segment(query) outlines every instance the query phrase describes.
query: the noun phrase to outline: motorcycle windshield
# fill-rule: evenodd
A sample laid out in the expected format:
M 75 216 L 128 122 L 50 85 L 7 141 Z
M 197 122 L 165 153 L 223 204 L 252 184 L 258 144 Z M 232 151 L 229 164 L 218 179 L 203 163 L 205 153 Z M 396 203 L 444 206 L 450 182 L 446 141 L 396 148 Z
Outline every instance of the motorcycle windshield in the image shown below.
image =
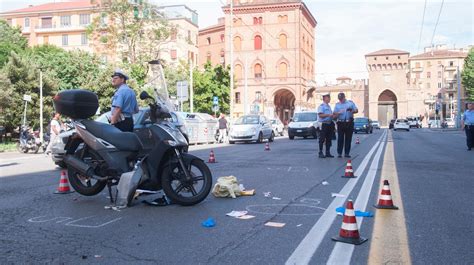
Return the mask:
M 150 68 L 147 77 L 148 82 L 145 86 L 145 90 L 154 92 L 156 100 L 161 106 L 161 111 L 170 113 L 170 112 L 174 111 L 174 106 L 170 100 L 166 82 L 162 66 L 159 62 L 152 62 L 149 64 Z

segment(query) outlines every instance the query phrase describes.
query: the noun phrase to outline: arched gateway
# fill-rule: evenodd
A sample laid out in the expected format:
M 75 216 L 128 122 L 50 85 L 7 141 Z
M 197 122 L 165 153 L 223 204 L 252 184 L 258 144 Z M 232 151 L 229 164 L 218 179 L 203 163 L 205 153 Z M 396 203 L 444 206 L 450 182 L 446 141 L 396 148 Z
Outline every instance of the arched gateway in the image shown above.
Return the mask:
M 390 122 L 391 119 L 396 119 L 397 117 L 397 98 L 395 94 L 391 91 L 389 90 L 385 90 L 379 95 L 378 100 L 378 116 L 379 122 L 381 126 L 388 126 Z
M 296 99 L 294 95 L 290 90 L 284 89 L 280 89 L 275 92 L 274 97 L 275 114 L 282 122 L 289 121 L 292 116 L 293 116 L 295 107 L 295 101 Z

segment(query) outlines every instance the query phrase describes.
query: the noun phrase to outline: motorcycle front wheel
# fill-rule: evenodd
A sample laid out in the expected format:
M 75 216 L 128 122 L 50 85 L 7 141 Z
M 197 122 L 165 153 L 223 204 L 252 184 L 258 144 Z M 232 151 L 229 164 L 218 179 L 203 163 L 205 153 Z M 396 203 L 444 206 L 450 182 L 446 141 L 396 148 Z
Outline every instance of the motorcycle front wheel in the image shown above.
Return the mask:
M 105 187 L 107 183 L 106 181 L 99 181 L 95 179 L 85 176 L 73 168 L 67 165 L 68 174 L 68 178 L 71 185 L 74 189 L 76 191 L 80 194 L 86 196 L 93 196 L 101 192 Z M 98 164 L 102 160 L 99 155 L 93 152 L 87 151 L 82 155 L 82 149 L 80 149 L 75 152 L 75 156 L 90 165 Z
M 210 192 L 212 185 L 212 176 L 210 171 L 206 164 L 202 160 L 194 159 L 186 166 L 191 174 L 191 180 L 186 180 L 185 174 L 179 163 L 169 163 L 163 168 L 162 182 L 162 186 L 165 193 L 174 203 L 184 206 L 190 206 L 199 203 L 205 199 Z
M 28 153 L 28 148 L 27 148 L 23 146 L 19 143 L 17 143 L 17 150 L 22 153 Z

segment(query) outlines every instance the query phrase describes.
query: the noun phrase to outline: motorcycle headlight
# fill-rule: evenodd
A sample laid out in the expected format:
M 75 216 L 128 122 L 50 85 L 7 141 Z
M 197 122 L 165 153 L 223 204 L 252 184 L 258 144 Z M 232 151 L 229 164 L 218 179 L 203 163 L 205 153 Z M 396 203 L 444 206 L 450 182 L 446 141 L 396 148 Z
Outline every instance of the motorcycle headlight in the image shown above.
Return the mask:
M 167 145 L 173 146 L 173 147 L 178 145 L 178 143 L 176 141 L 172 140 L 164 140 L 164 143 L 169 144 Z

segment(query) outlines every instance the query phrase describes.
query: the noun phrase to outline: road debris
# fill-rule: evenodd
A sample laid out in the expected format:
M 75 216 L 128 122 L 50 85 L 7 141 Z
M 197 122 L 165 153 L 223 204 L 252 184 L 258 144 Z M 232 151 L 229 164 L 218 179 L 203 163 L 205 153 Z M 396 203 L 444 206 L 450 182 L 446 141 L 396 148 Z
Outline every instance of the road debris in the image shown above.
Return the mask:
M 245 215 L 249 212 L 247 211 L 233 211 L 228 213 L 225 215 L 232 217 L 240 217 Z
M 264 196 L 266 197 L 270 197 L 271 196 L 271 192 L 263 192 Z
M 331 193 L 331 197 L 339 197 L 342 198 L 347 196 L 342 194 L 336 193 Z
M 299 224 L 295 227 L 300 227 L 304 224 Z
M 281 198 L 277 197 L 272 197 L 273 200 L 281 200 Z
M 252 215 L 244 215 L 236 218 L 240 219 L 245 220 L 251 219 L 256 217 Z
M 320 184 L 324 185 L 328 185 L 330 184 L 326 181 L 324 181 Z
M 242 191 L 239 185 L 235 176 L 226 176 L 224 177 L 219 177 L 212 191 L 212 194 L 216 197 L 229 197 L 236 198 L 237 196 L 241 196 L 241 191 Z
M 251 196 L 255 195 L 255 189 L 250 189 L 252 190 L 245 190 L 241 191 L 241 196 Z
M 209 227 L 207 228 L 213 227 L 217 224 L 216 223 L 214 219 L 213 218 L 209 218 L 200 224 L 204 227 Z
M 275 227 L 277 228 L 281 228 L 285 226 L 286 225 L 285 223 L 273 222 L 269 222 L 265 223 L 265 226 Z

